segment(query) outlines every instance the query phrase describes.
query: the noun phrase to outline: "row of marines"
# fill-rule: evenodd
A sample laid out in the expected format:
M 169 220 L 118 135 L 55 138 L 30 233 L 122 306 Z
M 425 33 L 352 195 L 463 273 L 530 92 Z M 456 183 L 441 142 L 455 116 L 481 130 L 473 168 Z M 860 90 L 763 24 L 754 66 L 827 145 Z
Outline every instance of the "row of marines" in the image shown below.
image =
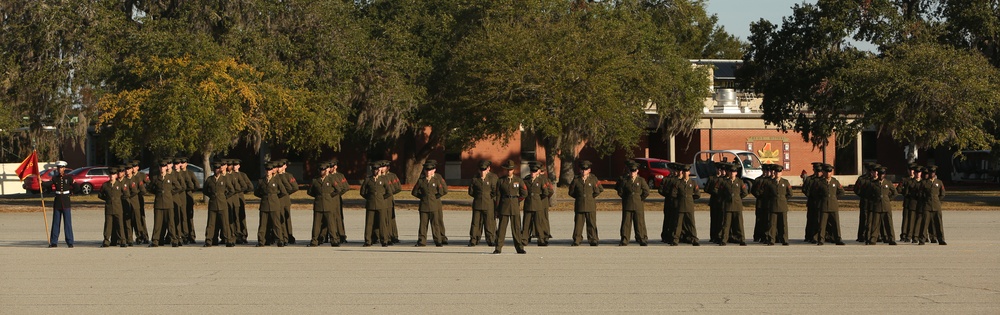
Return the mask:
M 551 237 L 548 219 L 549 198 L 554 194 L 553 185 L 537 162 L 529 163 L 530 173 L 522 179 L 514 174 L 514 161 L 504 162 L 505 176 L 501 178 L 490 170 L 492 162 L 484 161 L 480 163 L 480 174 L 472 180 L 468 193 L 474 198 L 469 247 L 478 245 L 481 236 L 500 254 L 508 224 L 519 254 L 534 236 L 540 246 L 547 246 Z M 247 242 L 244 193 L 252 192 L 261 198 L 257 246 L 294 244 L 290 219 L 290 197 L 298 188 L 284 161 L 266 163 L 267 174 L 254 188 L 235 160 L 224 160 L 213 164 L 215 174 L 206 180 L 203 191 L 210 199 L 205 247 L 223 243 L 229 246 Z M 187 180 L 186 161 L 167 159 L 160 162 L 160 172 L 143 185 L 144 176 L 136 176 L 137 162 L 114 169 L 111 184 L 102 189 L 100 197 L 107 200 L 104 246 L 127 240 L 119 246 L 131 245 L 131 236 L 123 231 L 136 229 L 137 242 L 149 242 L 142 223 L 133 223 L 137 217 L 144 221 L 143 209 L 130 201 L 148 191 L 156 196 L 153 246 L 170 241 L 173 246 L 195 242 L 188 208 L 193 180 Z M 739 177 L 740 168 L 738 164 L 716 163 L 717 174 L 709 178 L 704 187 L 711 196 L 711 242 L 721 245 L 732 243 L 746 244 L 743 234 L 742 199 L 751 193 L 757 198 L 753 240 L 773 246 L 776 242 L 788 245 L 787 218 L 787 201 L 792 195 L 791 185 L 781 175 L 783 169 L 778 165 L 764 164 L 765 174 L 753 182 L 751 190 Z M 899 189 L 905 192 L 903 240 L 924 241 L 930 239 L 944 244 L 940 223 L 940 200 L 945 189 L 934 175 L 934 167 L 912 169 L 916 175 L 903 181 Z M 671 163 L 673 175 L 664 180 L 658 192 L 665 198 L 661 241 L 674 246 L 682 242 L 699 246 L 693 213 L 694 200 L 700 198 L 698 185 L 690 176 L 690 165 Z M 372 162 L 372 174 L 361 183 L 361 194 L 366 200 L 365 247 L 377 242 L 386 247 L 399 242 L 395 219 L 393 195 L 401 191 L 398 177 L 388 171 L 388 160 Z M 350 189 L 345 177 L 337 171 L 337 161 L 320 163 L 320 174 L 309 187 L 308 194 L 315 198 L 311 247 L 330 241 L 332 247 L 346 242 L 341 195 Z M 806 239 L 821 246 L 826 241 L 841 244 L 837 199 L 845 190 L 832 175 L 832 166 L 814 162 L 814 175 L 804 178 L 803 193 L 808 197 Z M 898 189 L 884 178 L 885 168 L 872 165 L 870 173 L 857 180 L 855 193 L 862 197 L 862 222 L 858 239 L 872 245 L 877 239 L 894 245 L 889 202 Z M 441 198 L 448 193 L 446 182 L 436 171 L 436 163 L 431 160 L 424 164 L 424 173 L 410 192 L 419 199 L 420 220 L 418 246 L 426 246 L 428 223 L 436 246 L 447 245 L 441 209 Z M 630 162 L 626 164 L 627 174 L 618 180 L 615 188 L 622 201 L 621 246 L 628 246 L 632 227 L 641 246 L 648 245 L 642 202 L 649 196 L 650 188 L 638 174 L 638 165 Z M 597 246 L 596 199 L 604 190 L 595 177 L 590 175 L 591 162 L 582 160 L 579 173 L 570 184 L 569 195 L 575 199 L 573 246 L 580 245 L 585 226 L 590 246 Z M 139 214 L 121 215 L 117 208 L 126 208 Z M 520 215 L 522 201 L 525 215 L 522 222 Z

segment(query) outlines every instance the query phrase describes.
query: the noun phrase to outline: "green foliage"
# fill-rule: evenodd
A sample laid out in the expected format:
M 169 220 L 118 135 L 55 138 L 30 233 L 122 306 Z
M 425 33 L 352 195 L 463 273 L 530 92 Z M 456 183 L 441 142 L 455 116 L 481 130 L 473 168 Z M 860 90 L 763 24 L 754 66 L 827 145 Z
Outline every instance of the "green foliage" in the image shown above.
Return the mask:
M 58 147 L 64 138 L 75 138 L 85 134 L 87 126 L 85 97 L 92 85 L 93 77 L 90 69 L 96 67 L 90 39 L 96 35 L 89 27 L 101 20 L 94 12 L 95 4 L 83 1 L 63 1 L 13 0 L 0 3 L 0 69 L 0 130 L 0 137 L 11 138 L 28 145 L 20 148 L 15 155 L 24 158 L 34 144 L 45 159 L 54 159 L 59 157 Z M 17 131 L 22 127 L 27 128 L 27 132 Z M 55 127 L 51 131 L 45 127 Z
M 604 154 L 621 147 L 632 147 L 644 132 L 645 110 L 651 103 L 656 104 L 666 129 L 682 130 L 694 123 L 707 92 L 708 82 L 675 49 L 657 28 L 650 13 L 642 7 L 624 4 L 619 6 L 591 4 L 584 10 L 574 10 L 564 1 L 537 1 L 519 9 L 498 9 L 485 17 L 480 30 L 472 33 L 459 43 L 449 67 L 454 70 L 449 89 L 455 93 L 454 102 L 474 105 L 485 114 L 477 117 L 484 124 L 490 124 L 503 133 L 511 133 L 522 126 L 536 133 L 552 155 L 558 152 L 570 159 L 575 158 L 578 145 L 585 142 Z
M 763 94 L 764 120 L 785 130 L 794 130 L 816 146 L 827 147 L 830 136 L 838 134 L 846 145 L 862 127 L 873 126 L 891 132 L 894 138 L 923 147 L 947 145 L 960 149 L 989 147 L 1000 137 L 995 126 L 997 97 L 995 84 L 991 84 L 997 70 L 996 48 L 998 1 L 930 0 L 889 1 L 820 0 L 815 4 L 795 5 L 780 27 L 764 20 L 751 24 L 752 36 L 744 59 L 746 63 L 738 76 L 742 85 Z M 859 51 L 845 42 L 850 38 L 872 43 L 885 53 L 878 55 Z M 969 117 L 970 112 L 980 116 Z
M 995 68 L 983 65 L 989 62 L 978 53 L 960 50 L 933 43 L 909 43 L 889 49 L 883 58 L 871 58 L 860 61 L 842 71 L 838 78 L 845 81 L 832 81 L 831 88 L 835 94 L 842 96 L 841 100 L 862 114 L 857 117 L 853 132 L 866 125 L 875 125 L 881 130 L 890 133 L 896 139 L 924 148 L 948 145 L 958 150 L 969 149 L 988 149 L 998 139 L 986 131 L 985 126 L 992 123 L 1000 108 L 1000 72 Z

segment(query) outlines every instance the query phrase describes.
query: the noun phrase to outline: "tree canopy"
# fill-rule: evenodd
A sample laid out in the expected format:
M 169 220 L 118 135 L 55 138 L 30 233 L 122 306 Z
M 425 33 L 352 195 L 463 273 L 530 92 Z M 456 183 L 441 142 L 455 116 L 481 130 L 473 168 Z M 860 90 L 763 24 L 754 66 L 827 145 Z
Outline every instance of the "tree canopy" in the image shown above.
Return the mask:
M 645 112 L 654 108 L 661 116 L 660 126 L 669 133 L 686 132 L 696 120 L 709 83 L 703 74 L 693 69 L 687 59 L 740 57 L 740 43 L 717 24 L 717 18 L 705 11 L 705 0 L 566 1 L 562 0 L 374 0 L 366 1 L 266 0 L 38 1 L 16 0 L 0 4 L 0 40 L 8 49 L 0 54 L 0 137 L 22 137 L 16 130 L 26 126 L 38 137 L 45 126 L 55 125 L 60 134 L 49 134 L 53 144 L 68 136 L 84 136 L 89 126 L 108 139 L 111 154 L 128 160 L 148 151 L 155 155 L 202 154 L 207 159 L 240 143 L 276 143 L 303 154 L 331 148 L 337 150 L 344 139 L 366 140 L 368 153 L 386 153 L 402 143 L 407 182 L 416 180 L 420 165 L 436 150 L 465 151 L 481 140 L 506 141 L 523 128 L 535 133 L 550 152 L 572 161 L 580 144 L 586 143 L 604 153 L 636 145 L 645 130 Z
M 827 147 L 830 136 L 836 133 L 847 143 L 863 128 L 874 126 L 910 146 L 923 148 L 946 146 L 957 150 L 995 147 L 999 138 L 996 127 L 1000 102 L 996 40 L 1000 23 L 1000 1 L 932 0 L 874 0 L 861 2 L 846 0 L 821 0 L 814 4 L 795 5 L 780 26 L 764 20 L 751 24 L 752 35 L 744 58 L 745 65 L 738 75 L 742 85 L 764 95 L 764 120 L 785 130 L 793 130 L 818 147 Z M 852 40 L 872 43 L 878 48 L 878 53 L 862 51 L 851 45 Z

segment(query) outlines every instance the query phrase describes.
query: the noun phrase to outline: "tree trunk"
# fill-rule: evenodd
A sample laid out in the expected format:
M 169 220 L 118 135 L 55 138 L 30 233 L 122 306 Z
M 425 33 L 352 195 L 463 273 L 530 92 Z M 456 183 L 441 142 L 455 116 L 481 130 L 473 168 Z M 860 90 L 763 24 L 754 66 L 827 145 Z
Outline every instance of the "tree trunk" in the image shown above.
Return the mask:
M 920 147 L 915 144 L 912 143 L 904 147 L 904 155 L 909 163 L 915 163 L 917 159 L 919 154 L 918 153 L 919 148 Z
M 405 146 L 408 151 L 406 155 L 405 174 L 405 183 L 411 184 L 416 182 L 421 177 L 422 165 L 426 162 L 433 151 L 440 147 L 439 134 L 433 131 L 432 131 L 426 143 L 421 146 L 417 147 L 415 137 L 406 141 L 410 144 Z
M 209 146 L 208 150 L 203 151 L 203 164 L 202 166 L 204 171 L 203 174 L 203 186 L 209 176 L 209 172 L 213 171 L 210 161 L 212 154 L 212 146 Z M 203 202 L 208 203 L 209 201 L 209 196 L 203 196 Z

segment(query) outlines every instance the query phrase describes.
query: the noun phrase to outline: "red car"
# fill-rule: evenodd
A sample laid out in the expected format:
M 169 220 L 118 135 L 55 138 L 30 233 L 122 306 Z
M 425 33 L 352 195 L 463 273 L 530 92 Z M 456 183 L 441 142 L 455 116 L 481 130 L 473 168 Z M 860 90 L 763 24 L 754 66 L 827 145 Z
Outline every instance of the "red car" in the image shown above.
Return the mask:
M 29 175 L 29 176 L 25 178 L 22 186 L 27 192 L 35 194 L 39 193 L 41 189 L 40 186 L 40 182 L 35 179 L 37 178 L 33 175 Z M 57 173 L 57 168 L 50 168 L 40 172 L 41 182 L 49 181 L 53 175 Z M 51 191 L 51 187 L 47 187 L 45 191 L 47 192 Z M 69 172 L 73 170 L 71 169 L 66 171 Z
M 82 194 L 86 195 L 100 190 L 104 183 L 108 182 L 110 179 L 110 175 L 106 166 L 91 166 L 79 168 L 68 173 L 67 175 L 72 177 L 74 181 L 74 188 Z
M 667 165 L 669 161 L 661 159 L 651 158 L 636 158 L 632 159 L 639 164 L 638 175 L 643 178 L 646 179 L 651 189 L 659 188 L 663 179 L 669 175 L 670 171 Z

